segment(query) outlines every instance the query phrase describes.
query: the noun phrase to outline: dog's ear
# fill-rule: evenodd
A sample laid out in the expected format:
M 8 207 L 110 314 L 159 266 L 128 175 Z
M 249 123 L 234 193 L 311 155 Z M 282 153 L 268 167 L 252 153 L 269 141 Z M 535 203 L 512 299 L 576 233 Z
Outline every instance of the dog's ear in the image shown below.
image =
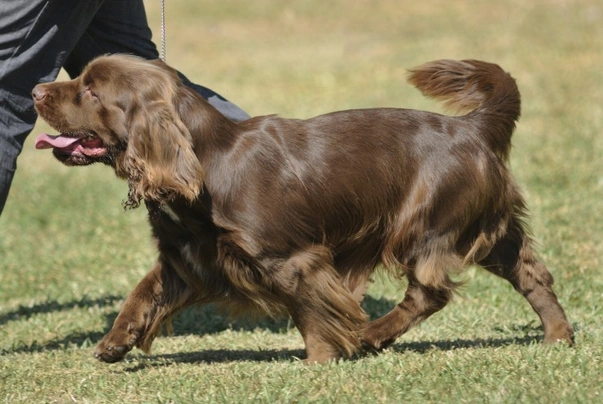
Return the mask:
M 195 154 L 191 135 L 170 103 L 163 101 L 158 101 L 144 105 L 130 112 L 130 121 L 125 162 L 130 189 L 129 200 L 124 203 L 128 207 L 137 207 L 141 199 L 148 201 L 165 202 L 181 197 L 191 202 L 195 200 L 202 190 L 204 175 L 203 170 Z

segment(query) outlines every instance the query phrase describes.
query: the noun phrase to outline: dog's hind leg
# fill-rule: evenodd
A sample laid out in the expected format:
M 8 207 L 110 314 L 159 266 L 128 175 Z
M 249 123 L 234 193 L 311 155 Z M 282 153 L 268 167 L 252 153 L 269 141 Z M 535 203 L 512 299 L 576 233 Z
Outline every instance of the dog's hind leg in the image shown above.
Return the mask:
M 524 230 L 521 220 L 514 218 L 509 225 L 507 233 L 503 238 L 496 243 L 492 250 L 479 264 L 490 272 L 495 274 L 509 281 L 515 289 L 525 297 L 540 318 L 544 329 L 544 343 L 553 343 L 561 340 L 573 345 L 573 330 L 552 288 L 554 280 L 546 266 L 535 257 L 531 247 L 532 241 Z
M 392 344 L 398 337 L 436 312 L 444 308 L 451 298 L 455 283 L 448 278 L 448 270 L 460 268 L 460 260 L 453 254 L 444 254 L 432 253 L 425 259 L 418 261 L 414 271 L 408 273 L 409 284 L 404 299 L 392 310 L 382 317 L 364 325 L 361 331 L 361 340 L 366 349 L 380 350 Z

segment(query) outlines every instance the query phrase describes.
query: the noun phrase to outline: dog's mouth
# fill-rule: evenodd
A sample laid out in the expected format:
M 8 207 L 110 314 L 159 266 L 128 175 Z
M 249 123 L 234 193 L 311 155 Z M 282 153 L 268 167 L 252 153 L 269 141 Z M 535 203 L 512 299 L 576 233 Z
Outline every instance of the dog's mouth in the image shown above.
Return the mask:
M 46 134 L 42 134 L 37 137 L 35 144 L 36 149 L 47 149 L 52 148 L 55 156 L 67 158 L 72 157 L 83 157 L 98 158 L 106 154 L 108 150 L 103 141 L 95 133 L 81 133 L 67 133 L 54 136 Z

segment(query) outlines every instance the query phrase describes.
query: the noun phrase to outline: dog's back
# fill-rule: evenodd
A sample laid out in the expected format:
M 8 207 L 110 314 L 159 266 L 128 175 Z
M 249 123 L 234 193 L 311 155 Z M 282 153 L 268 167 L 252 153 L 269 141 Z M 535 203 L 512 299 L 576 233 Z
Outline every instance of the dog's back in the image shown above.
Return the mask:
M 511 136 L 520 112 L 520 97 L 514 79 L 497 65 L 479 61 L 444 61 L 432 62 L 411 70 L 409 81 L 426 95 L 445 100 L 448 106 L 469 113 L 464 116 L 454 117 L 410 109 L 382 108 L 339 111 L 304 120 L 289 120 L 273 116 L 255 118 L 245 123 L 231 154 L 220 162 L 229 173 L 229 186 L 224 188 L 224 177 L 216 178 L 227 192 L 246 201 L 243 227 L 268 244 L 280 248 L 302 248 L 306 245 L 326 241 L 332 246 L 340 273 L 356 272 L 360 266 L 370 272 L 379 260 L 389 267 L 408 266 L 433 247 L 425 239 L 445 234 L 447 249 L 458 247 L 461 261 L 471 258 L 480 247 L 470 250 L 484 227 L 498 229 L 500 220 L 507 221 L 515 202 L 521 204 L 521 198 L 504 164 L 510 147 Z M 283 202 L 269 210 L 260 208 L 275 200 Z M 248 186 L 248 182 L 263 184 L 263 192 Z M 213 176 L 209 172 L 208 183 L 211 193 Z

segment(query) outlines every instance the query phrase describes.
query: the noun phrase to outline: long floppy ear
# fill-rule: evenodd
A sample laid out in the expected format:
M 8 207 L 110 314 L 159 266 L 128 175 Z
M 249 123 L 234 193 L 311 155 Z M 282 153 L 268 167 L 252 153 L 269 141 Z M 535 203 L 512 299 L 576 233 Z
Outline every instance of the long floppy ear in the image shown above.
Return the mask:
M 189 201 L 194 201 L 202 190 L 204 175 L 203 170 L 194 152 L 191 134 L 180 119 L 172 105 L 164 101 L 156 101 L 139 108 L 131 113 L 131 121 L 129 129 L 129 138 L 125 162 L 127 169 L 130 189 L 129 200 L 125 203 L 126 207 L 137 207 L 141 199 L 160 202 L 170 201 L 177 197 L 182 197 Z

